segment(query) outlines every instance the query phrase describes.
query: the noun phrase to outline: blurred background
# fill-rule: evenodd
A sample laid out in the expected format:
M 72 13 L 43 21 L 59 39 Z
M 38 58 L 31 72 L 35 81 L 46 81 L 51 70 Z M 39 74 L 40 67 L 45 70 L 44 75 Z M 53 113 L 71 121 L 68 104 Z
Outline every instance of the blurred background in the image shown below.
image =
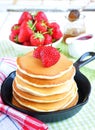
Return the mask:
M 69 9 L 75 8 L 80 9 L 84 9 L 85 7 L 85 10 L 95 10 L 95 0 L 0 0 L 0 11 L 6 11 L 6 10 L 10 11 L 12 9 L 16 10 L 17 9 L 29 9 L 27 10 L 32 9 L 30 10 L 37 9 L 42 9 L 48 11 L 52 10 L 55 11 L 53 10 L 61 11 L 65 11 Z

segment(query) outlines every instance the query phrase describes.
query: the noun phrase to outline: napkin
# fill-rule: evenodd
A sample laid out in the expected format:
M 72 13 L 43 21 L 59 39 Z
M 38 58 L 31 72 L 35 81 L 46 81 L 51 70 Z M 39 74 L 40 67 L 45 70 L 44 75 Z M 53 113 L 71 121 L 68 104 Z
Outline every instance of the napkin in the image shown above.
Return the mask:
M 20 112 L 14 109 L 9 106 L 4 104 L 0 95 L 0 111 L 3 113 L 1 114 L 5 114 L 14 119 L 18 122 L 19 125 L 21 125 L 21 130 L 47 130 L 48 128 L 46 124 L 39 120 L 35 118 Z M 3 57 L 5 58 L 0 58 L 0 88 L 1 90 L 1 86 L 6 77 L 13 71 L 16 70 L 16 58 L 11 58 Z

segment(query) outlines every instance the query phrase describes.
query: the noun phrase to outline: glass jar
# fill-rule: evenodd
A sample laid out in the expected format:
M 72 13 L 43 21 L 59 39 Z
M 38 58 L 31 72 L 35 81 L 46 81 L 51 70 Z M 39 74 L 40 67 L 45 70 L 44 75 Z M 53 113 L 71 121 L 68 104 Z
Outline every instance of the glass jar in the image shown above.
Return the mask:
M 85 23 L 85 19 L 84 21 L 85 17 L 84 15 L 80 15 L 80 16 L 77 20 L 73 21 L 70 21 L 68 18 L 68 14 L 66 17 L 65 15 L 65 20 L 64 33 L 64 40 L 66 43 L 66 39 L 69 37 L 75 37 L 81 34 L 86 32 Z

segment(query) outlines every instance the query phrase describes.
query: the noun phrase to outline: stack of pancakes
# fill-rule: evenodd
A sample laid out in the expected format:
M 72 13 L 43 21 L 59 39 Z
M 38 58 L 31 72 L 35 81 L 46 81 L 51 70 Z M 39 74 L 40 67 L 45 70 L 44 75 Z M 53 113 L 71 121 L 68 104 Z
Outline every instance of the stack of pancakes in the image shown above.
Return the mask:
M 59 60 L 55 65 L 54 65 L 50 67 L 43 67 L 41 60 L 34 57 L 33 56 L 33 52 L 30 52 L 25 55 L 17 58 L 17 67 L 16 76 L 13 82 L 13 97 L 15 100 L 19 105 L 32 110 L 40 112 L 46 112 L 55 111 L 63 109 L 66 109 L 75 105 L 78 101 L 78 94 L 77 90 L 78 90 L 76 82 L 74 80 L 75 71 L 75 67 L 73 65 L 72 61 L 68 60 L 62 53 Z

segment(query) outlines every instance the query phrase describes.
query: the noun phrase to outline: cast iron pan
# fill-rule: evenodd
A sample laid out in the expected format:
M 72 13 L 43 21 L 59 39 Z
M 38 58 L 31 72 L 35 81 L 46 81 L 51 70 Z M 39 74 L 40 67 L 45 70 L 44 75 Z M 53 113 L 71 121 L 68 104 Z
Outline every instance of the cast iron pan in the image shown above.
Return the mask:
M 74 115 L 80 111 L 80 110 L 88 101 L 91 89 L 91 85 L 89 81 L 79 70 L 79 68 L 90 62 L 95 59 L 95 53 L 93 52 L 88 52 L 86 53 L 79 58 L 74 64 L 74 65 L 76 68 L 76 73 L 75 78 L 74 76 L 76 82 L 78 86 L 79 98 L 79 100 L 76 106 L 70 108 L 65 110 L 62 110 L 54 112 L 34 112 L 25 110 L 17 107 L 12 104 L 12 83 L 15 76 L 15 71 L 10 74 L 5 80 L 2 85 L 1 89 L 1 93 L 2 99 L 4 102 L 6 104 L 16 109 L 17 110 L 18 110 L 29 115 L 37 118 L 43 121 L 44 122 L 51 122 L 63 120 L 73 116 Z

